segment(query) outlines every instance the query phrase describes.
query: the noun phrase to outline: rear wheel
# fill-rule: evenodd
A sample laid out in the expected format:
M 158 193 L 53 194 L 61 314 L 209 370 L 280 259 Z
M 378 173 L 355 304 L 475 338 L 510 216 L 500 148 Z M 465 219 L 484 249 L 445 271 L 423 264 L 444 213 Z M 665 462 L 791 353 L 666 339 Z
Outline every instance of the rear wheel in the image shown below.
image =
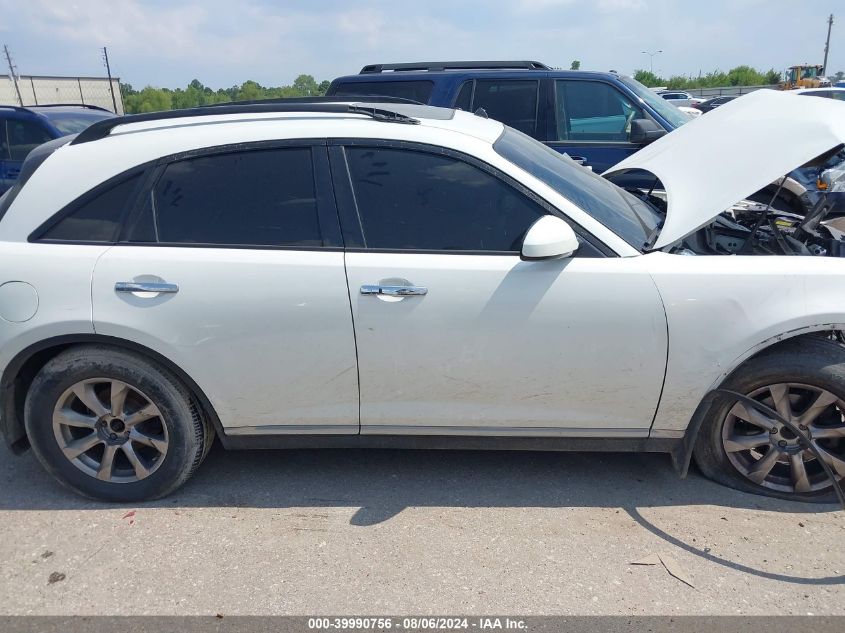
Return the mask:
M 812 451 L 802 445 L 795 433 L 778 421 L 726 394 L 720 394 L 709 407 L 695 447 L 695 459 L 701 470 L 712 479 L 735 488 L 787 499 L 810 501 L 833 501 L 832 485 L 824 469 Z M 805 433 L 839 479 L 845 478 L 845 348 L 835 342 L 817 337 L 802 337 L 750 360 L 733 373 L 724 383 L 723 388 L 744 394 L 774 410 Z
M 210 442 L 210 434 L 184 386 L 166 370 L 135 354 L 107 347 L 79 347 L 67 350 L 48 362 L 35 378 L 27 396 L 25 411 L 26 429 L 35 454 L 48 471 L 64 485 L 85 496 L 112 501 L 137 501 L 164 496 L 185 482 L 202 460 Z

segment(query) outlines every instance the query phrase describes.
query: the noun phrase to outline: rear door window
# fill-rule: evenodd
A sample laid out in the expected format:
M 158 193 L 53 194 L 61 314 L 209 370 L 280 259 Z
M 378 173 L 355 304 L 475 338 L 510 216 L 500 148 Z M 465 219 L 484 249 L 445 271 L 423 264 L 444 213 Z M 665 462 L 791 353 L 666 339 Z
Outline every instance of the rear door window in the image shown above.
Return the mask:
M 482 107 L 488 116 L 531 136 L 537 137 L 537 114 L 539 86 L 539 80 L 475 80 L 474 94 L 471 107 L 472 112 Z
M 335 85 L 329 94 L 336 96 L 381 96 L 394 97 L 412 100 L 424 104 L 428 104 L 434 85 L 431 80 L 389 80 L 387 81 L 359 82 L 341 82 Z
M 615 87 L 603 82 L 578 80 L 559 80 L 555 82 L 556 102 L 556 132 L 558 141 L 583 141 L 628 142 L 630 138 L 631 120 L 636 119 L 647 118 L 642 109 Z
M 313 163 L 310 147 L 297 147 L 210 155 L 174 162 L 167 166 L 157 181 L 144 212 L 129 237 L 130 241 L 154 240 L 163 243 L 179 243 L 213 245 L 316 247 L 323 245 L 318 213 Z

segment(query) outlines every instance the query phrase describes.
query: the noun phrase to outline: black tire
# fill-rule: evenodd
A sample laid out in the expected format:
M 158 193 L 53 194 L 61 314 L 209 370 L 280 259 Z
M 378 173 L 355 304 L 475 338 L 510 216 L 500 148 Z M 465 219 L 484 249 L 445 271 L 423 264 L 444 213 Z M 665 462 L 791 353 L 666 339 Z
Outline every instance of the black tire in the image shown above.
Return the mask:
M 782 383 L 799 383 L 826 390 L 838 398 L 845 401 L 845 347 L 835 341 L 819 336 L 807 335 L 785 342 L 746 361 L 725 380 L 721 387 L 746 395 L 767 386 Z M 751 481 L 731 462 L 723 445 L 722 431 L 731 410 L 738 401 L 727 394 L 718 394 L 704 413 L 703 420 L 694 448 L 694 459 L 702 473 L 712 480 L 737 490 L 795 501 L 826 503 L 837 502 L 829 479 L 824 480 L 825 488 L 804 492 L 774 490 Z M 817 474 L 818 482 L 822 478 Z
M 118 348 L 91 345 L 69 348 L 48 362 L 36 376 L 27 394 L 25 405 L 25 428 L 35 455 L 47 471 L 64 486 L 85 497 L 112 502 L 136 502 L 163 497 L 182 485 L 193 473 L 206 455 L 213 439 L 213 434 L 204 421 L 188 390 L 171 373 L 144 357 Z M 100 379 L 121 381 L 143 396 L 158 409 L 161 415 L 153 419 L 166 439 L 166 450 L 156 455 L 155 466 L 149 474 L 135 481 L 103 481 L 77 467 L 63 452 L 53 426 L 54 412 L 67 390 L 84 381 L 95 381 Z

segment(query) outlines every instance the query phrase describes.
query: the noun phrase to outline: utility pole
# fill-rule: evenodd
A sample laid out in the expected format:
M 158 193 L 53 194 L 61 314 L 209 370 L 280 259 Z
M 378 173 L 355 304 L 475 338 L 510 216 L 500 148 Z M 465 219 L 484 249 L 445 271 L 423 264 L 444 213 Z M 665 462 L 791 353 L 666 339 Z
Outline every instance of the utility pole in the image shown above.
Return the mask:
M 16 68 L 13 63 L 11 57 L 8 46 L 4 44 L 4 51 L 7 62 L 12 80 L 15 88 L 19 103 L 19 105 L 23 107 L 23 102 L 20 91 L 17 77 L 16 72 Z
M 828 60 L 829 46 L 832 26 L 834 19 L 833 13 L 829 15 L 828 22 L 828 30 L 826 42 L 824 52 L 824 59 L 822 71 L 822 76 L 826 76 L 827 64 Z
M 114 90 L 113 83 L 110 71 L 109 58 L 108 60 L 107 46 L 102 48 L 104 64 L 107 69 L 107 74 L 109 82 L 109 86 L 113 103 L 113 110 L 116 115 L 117 111 L 116 99 Z

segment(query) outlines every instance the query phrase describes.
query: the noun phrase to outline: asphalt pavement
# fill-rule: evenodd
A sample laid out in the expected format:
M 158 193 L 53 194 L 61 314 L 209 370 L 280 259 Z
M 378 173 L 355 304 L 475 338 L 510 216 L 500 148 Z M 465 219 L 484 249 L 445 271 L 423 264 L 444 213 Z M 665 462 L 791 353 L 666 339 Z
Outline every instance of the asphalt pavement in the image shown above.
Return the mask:
M 728 490 L 694 473 L 681 481 L 664 455 L 502 452 L 355 450 L 226 452 L 217 446 L 191 481 L 169 498 L 132 507 L 83 500 L 53 483 L 30 453 L 17 457 L 0 447 L 0 615 L 290 614 L 301 615 L 377 614 L 604 614 L 648 615 L 697 614 L 845 614 L 845 514 L 834 506 L 790 503 Z

